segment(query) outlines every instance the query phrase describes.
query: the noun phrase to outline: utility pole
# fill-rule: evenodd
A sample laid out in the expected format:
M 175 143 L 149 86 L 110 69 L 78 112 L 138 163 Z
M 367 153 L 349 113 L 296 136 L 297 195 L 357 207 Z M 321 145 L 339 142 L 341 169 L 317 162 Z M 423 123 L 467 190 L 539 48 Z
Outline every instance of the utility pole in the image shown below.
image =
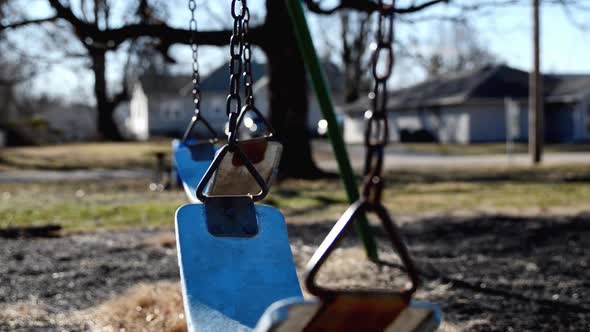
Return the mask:
M 529 92 L 529 152 L 533 164 L 536 165 L 540 163 L 542 158 L 544 135 L 543 123 L 544 121 L 544 113 L 543 82 L 540 70 L 540 0 L 533 0 L 533 69 L 530 75 Z

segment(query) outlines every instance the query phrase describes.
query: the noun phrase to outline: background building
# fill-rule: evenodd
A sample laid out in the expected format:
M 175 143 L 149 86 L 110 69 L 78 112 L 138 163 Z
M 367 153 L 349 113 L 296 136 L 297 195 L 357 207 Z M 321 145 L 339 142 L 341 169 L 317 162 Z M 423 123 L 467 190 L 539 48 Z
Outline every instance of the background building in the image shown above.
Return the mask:
M 191 94 L 192 87 L 191 76 L 174 76 L 159 74 L 148 74 L 141 77 L 139 81 L 139 87 L 133 90 L 132 99 L 138 94 L 144 93 L 147 98 L 149 118 L 149 134 L 153 136 L 165 136 L 180 137 L 184 132 L 193 114 L 193 106 Z M 226 108 L 226 100 L 229 88 L 228 73 L 228 65 L 227 63 L 214 70 L 201 80 L 202 97 L 201 108 L 204 116 L 221 136 L 227 121 Z M 252 67 L 256 105 L 259 111 L 265 116 L 269 115 L 268 92 L 269 79 L 266 73 L 266 65 L 261 63 L 253 63 Z M 334 100 L 337 105 L 342 105 L 344 87 L 342 71 L 333 63 L 326 63 L 324 69 L 329 80 Z M 308 129 L 312 135 L 317 134 L 318 124 L 323 118 L 317 100 L 309 85 L 309 103 Z M 197 133 L 203 135 L 208 134 L 202 126 L 196 126 Z M 123 116 L 118 122 L 122 124 L 126 121 Z M 128 111 L 123 114 L 130 114 Z
M 475 70 L 437 78 L 403 89 L 392 92 L 387 105 L 389 112 L 390 135 L 392 141 L 436 141 L 444 143 L 498 142 L 506 140 L 507 130 L 507 98 L 518 106 L 518 114 L 515 118 L 516 140 L 523 141 L 528 140 L 528 113 L 529 73 L 503 65 L 481 67 Z M 544 75 L 545 115 L 545 138 L 547 142 L 572 142 L 590 139 L 590 75 Z M 364 98 L 341 109 L 344 114 L 344 124 L 345 140 L 350 143 L 361 142 L 364 128 L 364 113 L 368 107 L 368 99 Z

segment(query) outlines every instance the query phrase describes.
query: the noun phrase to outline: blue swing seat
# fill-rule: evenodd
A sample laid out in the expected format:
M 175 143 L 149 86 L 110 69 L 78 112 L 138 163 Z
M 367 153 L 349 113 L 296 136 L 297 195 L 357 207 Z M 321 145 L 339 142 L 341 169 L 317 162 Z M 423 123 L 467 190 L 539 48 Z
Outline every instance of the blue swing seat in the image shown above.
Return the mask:
M 195 139 L 189 139 L 184 142 L 180 140 L 173 140 L 172 145 L 173 154 L 172 165 L 177 175 L 178 179 L 182 184 L 188 199 L 190 203 L 195 203 L 199 202 L 195 191 L 198 184 L 210 165 L 214 157 L 217 150 L 214 144 L 208 141 L 199 141 Z
M 269 305 L 279 300 L 294 297 L 302 297 L 288 240 L 286 225 L 282 214 L 273 207 L 254 204 L 249 197 L 210 199 L 203 204 L 190 204 L 180 207 L 176 213 L 176 235 L 183 296 L 189 331 L 250 331 Z

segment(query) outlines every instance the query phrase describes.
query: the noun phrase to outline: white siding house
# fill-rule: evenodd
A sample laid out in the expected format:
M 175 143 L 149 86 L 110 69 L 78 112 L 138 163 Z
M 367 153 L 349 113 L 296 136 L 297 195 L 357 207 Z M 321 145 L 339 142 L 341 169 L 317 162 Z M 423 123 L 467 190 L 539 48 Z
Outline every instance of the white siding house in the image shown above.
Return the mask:
M 387 105 L 389 115 L 390 137 L 391 141 L 431 141 L 466 144 L 476 142 L 496 142 L 505 141 L 507 136 L 506 106 L 505 98 L 511 98 L 518 106 L 516 120 L 519 134 L 515 139 L 521 141 L 528 140 L 528 73 L 503 65 L 489 66 L 451 76 L 437 78 L 408 88 L 392 92 Z M 570 142 L 590 139 L 590 75 L 545 75 L 545 139 L 549 142 Z M 366 98 L 341 109 L 345 116 L 344 129 L 346 142 L 357 143 L 362 141 L 365 126 L 363 115 L 369 104 Z
M 149 74 L 140 78 L 140 85 L 147 97 L 149 116 L 149 135 L 181 137 L 193 115 L 194 109 L 191 93 L 192 85 L 190 76 L 174 76 L 154 74 Z M 227 63 L 210 72 L 201 82 L 201 112 L 206 119 L 219 134 L 223 135 L 227 120 L 226 107 L 226 100 L 229 89 L 228 66 Z M 268 117 L 269 111 L 269 78 L 266 74 L 266 65 L 261 63 L 253 63 L 252 66 L 254 86 L 253 87 L 256 99 L 256 107 L 263 115 Z M 324 65 L 335 101 L 340 102 L 343 98 L 343 86 L 342 73 L 332 62 Z M 309 105 L 308 126 L 311 133 L 316 133 L 318 124 L 323 117 L 313 91 L 309 91 Z M 198 126 L 194 128 L 198 135 L 208 135 L 206 129 L 202 126 Z
M 161 74 L 147 74 L 140 78 L 140 84 L 148 99 L 149 129 L 149 135 L 181 137 L 194 113 L 194 105 L 192 99 L 192 76 L 173 76 Z M 201 110 L 202 114 L 219 135 L 223 134 L 225 124 L 227 120 L 226 109 L 226 99 L 229 87 L 228 72 L 227 64 L 223 64 L 201 80 Z M 264 72 L 264 64 L 252 63 L 253 75 L 255 84 L 262 76 Z M 207 130 L 202 126 L 197 125 L 194 129 L 197 135 L 208 135 Z M 257 104 L 261 102 L 258 98 Z
M 133 87 L 130 101 L 121 103 L 115 111 L 114 116 L 116 122 L 121 133 L 126 139 L 144 141 L 149 138 L 149 124 L 148 101 L 141 85 L 142 84 L 136 83 Z

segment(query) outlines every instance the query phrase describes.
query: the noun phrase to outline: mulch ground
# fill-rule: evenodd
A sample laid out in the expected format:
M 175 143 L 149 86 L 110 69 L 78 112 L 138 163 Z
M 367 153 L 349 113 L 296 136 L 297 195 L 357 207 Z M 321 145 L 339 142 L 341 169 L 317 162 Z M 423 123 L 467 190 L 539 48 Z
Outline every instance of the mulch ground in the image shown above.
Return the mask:
M 590 329 L 590 215 L 527 218 L 491 215 L 468 218 L 430 218 L 404 224 L 401 228 L 422 275 L 423 285 L 416 297 L 438 303 L 442 307 L 444 319 L 462 330 L 476 331 L 586 331 Z M 87 326 L 70 323 L 67 319 L 69 313 L 91 308 L 139 283 L 166 280 L 175 282 L 179 278 L 174 244 L 169 241 L 171 230 L 133 230 L 76 234 L 53 238 L 0 239 L 0 331 L 23 331 L 86 330 Z M 383 259 L 392 262 L 378 267 L 366 261 L 358 244 L 352 237 L 346 240 L 320 275 L 320 281 L 332 287 L 349 288 L 354 287 L 391 288 L 399 283 L 402 272 L 395 268 L 397 262 L 384 243 L 380 243 Z M 300 271 L 329 229 L 333 221 L 308 224 L 290 224 L 289 229 L 295 261 Z M 20 320 L 9 317 L 1 311 L 16 303 L 36 303 L 35 308 L 43 308 L 42 313 L 32 313 Z

